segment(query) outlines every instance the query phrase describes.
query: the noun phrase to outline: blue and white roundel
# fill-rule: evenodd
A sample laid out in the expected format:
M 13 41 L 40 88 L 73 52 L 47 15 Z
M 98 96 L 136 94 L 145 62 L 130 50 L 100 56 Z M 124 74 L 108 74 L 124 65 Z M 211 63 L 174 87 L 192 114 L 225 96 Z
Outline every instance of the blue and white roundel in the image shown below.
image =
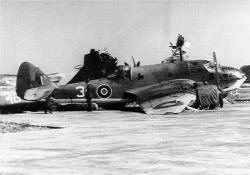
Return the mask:
M 112 90 L 110 86 L 106 84 L 103 84 L 97 87 L 97 95 L 101 98 L 109 98 L 112 94 Z

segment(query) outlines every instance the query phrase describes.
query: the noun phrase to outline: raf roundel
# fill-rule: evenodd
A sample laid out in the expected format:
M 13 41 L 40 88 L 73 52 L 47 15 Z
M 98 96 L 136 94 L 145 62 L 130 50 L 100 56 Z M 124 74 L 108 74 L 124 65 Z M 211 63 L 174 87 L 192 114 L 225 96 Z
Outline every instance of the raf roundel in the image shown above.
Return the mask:
M 101 84 L 103 85 L 98 86 L 97 91 L 97 95 L 101 98 L 109 98 L 112 94 L 112 90 L 110 86 L 106 84 Z

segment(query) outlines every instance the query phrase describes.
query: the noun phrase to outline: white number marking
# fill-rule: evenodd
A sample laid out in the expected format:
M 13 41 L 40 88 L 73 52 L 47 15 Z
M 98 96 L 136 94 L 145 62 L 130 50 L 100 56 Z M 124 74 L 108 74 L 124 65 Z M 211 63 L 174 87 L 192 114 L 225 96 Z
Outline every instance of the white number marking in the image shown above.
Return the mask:
M 77 97 L 85 97 L 84 86 L 77 86 L 76 88 L 77 90 L 80 89 L 79 93 L 80 91 L 80 94 L 77 94 Z
M 21 99 L 17 96 L 15 92 L 4 92 L 0 94 L 0 95 L 4 97 L 6 105 L 7 104 L 12 104 L 16 103 L 21 102 Z

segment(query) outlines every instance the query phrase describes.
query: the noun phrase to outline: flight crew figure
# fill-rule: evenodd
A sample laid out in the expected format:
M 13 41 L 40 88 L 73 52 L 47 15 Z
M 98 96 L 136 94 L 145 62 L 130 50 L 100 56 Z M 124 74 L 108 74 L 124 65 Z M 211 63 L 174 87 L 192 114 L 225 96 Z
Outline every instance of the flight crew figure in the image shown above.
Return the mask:
M 88 106 L 87 110 L 90 111 L 92 111 L 92 105 L 93 91 L 94 88 L 92 84 L 90 82 L 89 84 L 89 79 L 87 79 L 86 82 L 86 88 L 85 95 L 87 102 L 87 106 Z

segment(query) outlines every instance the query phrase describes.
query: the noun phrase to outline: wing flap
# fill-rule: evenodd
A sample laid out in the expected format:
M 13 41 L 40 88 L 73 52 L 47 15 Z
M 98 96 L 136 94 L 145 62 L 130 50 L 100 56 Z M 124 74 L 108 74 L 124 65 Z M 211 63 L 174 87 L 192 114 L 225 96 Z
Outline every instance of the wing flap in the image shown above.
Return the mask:
M 167 96 L 159 98 L 148 100 L 140 104 L 140 105 L 146 114 L 176 114 L 182 112 L 185 108 L 185 107 L 189 105 L 190 102 L 195 100 L 196 98 L 196 96 L 194 94 L 190 93 L 177 93 L 179 94 L 174 94 Z
M 159 114 L 178 113 L 182 112 L 189 103 L 193 100 L 195 100 L 196 96 L 193 87 L 194 82 L 193 80 L 185 79 L 174 79 L 176 80 L 172 80 L 166 81 L 152 85 L 141 87 L 127 91 L 126 91 L 124 95 L 126 98 L 130 98 L 134 100 L 138 104 L 141 106 L 145 113 L 150 114 Z

